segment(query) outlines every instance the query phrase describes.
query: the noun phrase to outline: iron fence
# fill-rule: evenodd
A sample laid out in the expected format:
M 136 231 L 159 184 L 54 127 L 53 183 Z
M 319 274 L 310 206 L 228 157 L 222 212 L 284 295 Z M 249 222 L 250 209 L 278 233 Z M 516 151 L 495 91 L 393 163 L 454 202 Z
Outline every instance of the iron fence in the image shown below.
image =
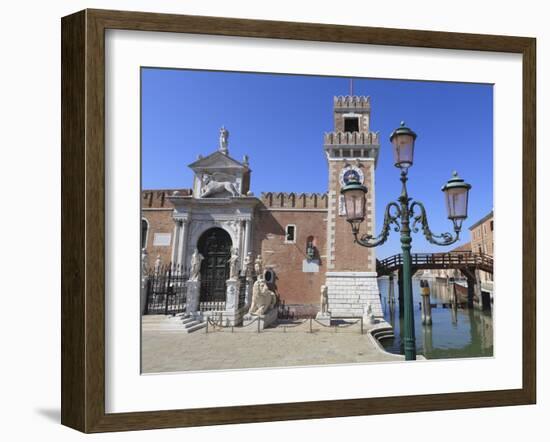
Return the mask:
M 149 271 L 146 277 L 146 301 L 145 314 L 165 314 L 165 315 L 185 312 L 186 308 L 186 284 L 188 277 L 180 267 L 169 265 L 161 266 Z
M 214 311 L 223 311 L 225 310 L 226 302 L 224 301 L 205 301 L 199 303 L 199 311 L 203 312 Z

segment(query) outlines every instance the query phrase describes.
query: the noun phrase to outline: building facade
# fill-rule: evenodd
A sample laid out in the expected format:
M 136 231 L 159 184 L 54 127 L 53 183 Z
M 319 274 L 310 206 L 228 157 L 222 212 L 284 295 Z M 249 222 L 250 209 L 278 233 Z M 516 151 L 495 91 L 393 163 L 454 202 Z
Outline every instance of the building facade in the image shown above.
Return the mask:
M 469 228 L 470 232 L 470 240 L 471 248 L 474 253 L 479 253 L 487 255 L 494 256 L 494 241 L 493 237 L 494 227 L 494 216 L 492 210 L 490 213 L 475 223 Z M 479 276 L 484 288 L 492 290 L 493 274 L 481 271 Z
M 367 186 L 367 218 L 362 225 L 363 233 L 373 234 L 375 227 L 375 172 L 380 145 L 378 135 L 370 129 L 370 97 L 358 96 L 334 97 L 333 110 L 334 129 L 324 134 L 324 142 L 318 153 L 327 159 L 327 193 L 309 194 L 299 192 L 283 193 L 265 190 L 258 198 L 250 190 L 252 171 L 248 156 L 239 161 L 230 156 L 227 129 L 221 128 L 218 149 L 188 165 L 195 175 L 190 189 L 164 190 L 143 190 L 142 195 L 142 245 L 149 261 L 172 265 L 192 274 L 193 256 L 200 256 L 200 303 L 228 300 L 230 262 L 237 260 L 241 274 L 250 263 L 261 257 L 270 287 L 284 303 L 298 315 L 318 312 L 322 285 L 328 287 L 328 309 L 333 317 L 362 317 L 368 309 L 376 316 L 383 317 L 377 282 L 375 251 L 354 245 L 350 227 L 346 220 L 341 189 L 352 177 Z M 238 323 L 246 309 L 244 305 L 242 312 L 237 309 L 231 313 L 231 322 Z
M 490 213 L 472 225 L 469 229 L 470 230 L 471 244 L 472 251 L 476 253 L 481 253 L 493 256 L 494 244 L 493 236 L 494 226 L 494 221 L 493 210 Z

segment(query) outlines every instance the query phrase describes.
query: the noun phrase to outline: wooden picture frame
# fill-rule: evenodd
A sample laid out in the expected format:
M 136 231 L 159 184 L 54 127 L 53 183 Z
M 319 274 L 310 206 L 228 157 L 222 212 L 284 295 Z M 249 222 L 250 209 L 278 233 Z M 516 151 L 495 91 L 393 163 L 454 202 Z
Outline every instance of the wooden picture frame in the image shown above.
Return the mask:
M 100 10 L 86 10 L 62 18 L 62 350 L 62 424 L 84 432 L 99 432 L 348 416 L 528 404 L 534 404 L 536 399 L 536 123 L 536 41 L 532 38 L 332 25 Z M 107 29 L 135 30 L 348 43 L 498 52 L 521 54 L 523 71 L 523 260 L 522 387 L 518 389 L 324 401 L 109 414 L 105 412 L 105 95 L 105 33 Z

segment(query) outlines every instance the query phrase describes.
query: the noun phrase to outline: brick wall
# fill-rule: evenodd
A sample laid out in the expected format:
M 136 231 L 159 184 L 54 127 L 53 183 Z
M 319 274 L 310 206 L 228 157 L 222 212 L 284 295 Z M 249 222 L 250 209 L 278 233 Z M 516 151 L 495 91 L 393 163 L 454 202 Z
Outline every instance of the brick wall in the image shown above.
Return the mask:
M 172 216 L 172 209 L 162 210 L 152 210 L 142 209 L 142 219 L 147 220 L 149 226 L 146 238 L 146 248 L 149 258 L 149 265 L 153 266 L 158 255 L 160 256 L 161 262 L 163 264 L 168 264 L 171 260 L 173 237 L 174 222 Z M 170 242 L 168 246 L 155 246 L 154 244 L 155 234 L 170 234 Z
M 167 197 L 176 191 L 183 195 L 191 195 L 191 189 L 160 189 L 158 190 L 142 190 L 142 212 L 141 210 L 142 218 L 146 220 L 148 224 L 148 228 L 145 247 L 149 257 L 149 265 L 153 266 L 159 255 L 162 264 L 168 264 L 171 260 L 173 237 L 174 222 L 172 218 L 173 206 Z M 154 246 L 154 239 L 157 234 L 170 234 L 170 244 L 166 246 Z
M 272 267 L 276 276 L 275 287 L 282 300 L 287 304 L 312 304 L 319 306 L 320 288 L 324 283 L 326 268 L 326 210 L 310 210 L 306 211 L 292 210 L 269 210 L 265 208 L 259 211 L 255 224 L 254 239 L 254 249 L 261 251 L 267 267 Z M 314 244 L 317 250 L 316 257 L 319 263 L 318 272 L 304 272 L 304 261 L 306 261 L 306 243 L 309 236 L 314 236 Z M 292 243 L 285 242 L 285 227 L 290 224 L 296 225 L 296 241 Z

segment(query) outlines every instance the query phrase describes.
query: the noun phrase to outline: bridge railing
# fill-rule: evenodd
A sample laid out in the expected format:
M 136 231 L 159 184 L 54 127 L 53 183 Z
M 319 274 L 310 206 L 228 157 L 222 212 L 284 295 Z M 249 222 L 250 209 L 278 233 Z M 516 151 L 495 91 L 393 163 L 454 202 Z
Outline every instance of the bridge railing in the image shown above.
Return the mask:
M 489 268 L 493 268 L 493 256 L 475 252 L 448 252 L 446 253 L 415 253 L 411 254 L 411 262 L 412 266 L 423 267 L 427 268 L 432 265 L 436 268 L 445 267 L 475 266 Z M 399 268 L 403 265 L 403 258 L 402 254 L 397 254 L 381 260 L 377 261 L 377 271 L 380 273 L 385 273 L 393 271 Z

